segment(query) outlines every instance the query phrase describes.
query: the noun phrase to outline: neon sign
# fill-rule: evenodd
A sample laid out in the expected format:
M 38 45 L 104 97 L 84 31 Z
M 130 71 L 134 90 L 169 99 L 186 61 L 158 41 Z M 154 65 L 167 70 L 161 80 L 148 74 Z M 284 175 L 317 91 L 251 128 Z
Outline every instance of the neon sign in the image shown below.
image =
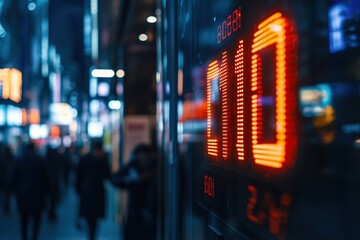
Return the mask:
M 0 69 L 0 84 L 1 90 L 0 94 L 1 98 L 5 99 L 9 99 L 15 102 L 20 102 L 22 93 L 22 75 L 20 71 L 16 69 L 12 68 L 13 69 L 6 68 L 4 69 Z
M 236 134 L 235 147 L 238 161 L 245 161 L 245 142 L 251 143 L 252 150 L 251 155 L 255 164 L 273 168 L 282 168 L 293 164 L 297 147 L 296 118 L 296 82 L 296 47 L 297 37 L 292 23 L 279 12 L 277 12 L 258 24 L 257 29 L 253 35 L 251 46 L 251 60 L 250 76 L 246 76 L 244 55 L 245 43 L 243 39 L 238 40 L 234 58 L 231 57 L 228 50 L 224 50 L 218 60 L 211 61 L 207 68 L 207 85 L 206 89 L 207 97 L 207 154 L 213 158 L 227 160 L 231 151 L 230 147 L 230 133 L 232 129 L 229 123 L 232 116 L 231 102 L 232 96 L 230 91 L 233 83 L 236 89 L 235 130 Z M 272 140 L 265 136 L 265 130 L 270 127 L 264 123 L 268 120 L 268 111 L 264 110 L 269 103 L 274 103 L 274 117 L 272 133 Z M 264 59 L 265 54 L 275 68 L 271 70 L 274 76 L 269 80 L 264 68 L 269 68 Z M 246 105 L 245 91 L 246 83 L 250 85 L 250 105 Z M 245 139 L 245 128 L 251 128 L 251 139 Z M 267 89 L 268 81 L 275 90 L 269 93 Z M 251 123 L 246 122 L 246 114 L 251 114 Z M 222 132 L 215 132 L 220 128 Z

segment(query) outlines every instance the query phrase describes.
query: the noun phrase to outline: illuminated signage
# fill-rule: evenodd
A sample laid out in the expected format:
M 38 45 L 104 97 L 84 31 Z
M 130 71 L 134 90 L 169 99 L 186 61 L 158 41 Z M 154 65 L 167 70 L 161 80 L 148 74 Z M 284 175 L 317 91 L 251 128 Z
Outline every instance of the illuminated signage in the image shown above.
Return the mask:
M 217 59 L 209 61 L 206 72 L 207 130 L 207 153 L 210 158 L 225 160 L 229 158 L 232 137 L 230 133 L 236 133 L 235 147 L 238 160 L 245 161 L 245 142 L 251 144 L 252 149 L 251 156 L 255 164 L 273 168 L 281 168 L 292 165 L 295 157 L 297 144 L 296 123 L 297 100 L 296 95 L 296 47 L 297 37 L 291 22 L 278 11 L 258 24 L 257 29 L 252 37 L 252 42 L 247 43 L 242 38 L 237 41 L 235 56 L 231 55 L 230 50 L 225 49 Z M 244 56 L 244 48 L 251 45 L 251 56 Z M 251 131 L 251 139 L 245 139 L 245 127 Z M 251 62 L 248 70 L 244 68 L 245 57 Z M 231 124 L 233 112 L 235 113 L 236 124 Z M 230 102 L 233 98 L 231 94 L 235 94 L 236 103 Z M 252 122 L 246 122 L 249 115 Z M 236 88 L 236 93 L 231 92 L 232 88 Z M 230 23 L 236 15 L 232 14 Z M 243 89 L 249 89 L 248 93 Z M 235 12 L 240 11 L 240 7 Z M 227 35 L 232 33 L 227 31 Z
M 8 105 L 7 108 L 7 124 L 10 126 L 21 126 L 22 124 L 22 110 L 21 108 L 10 105 Z
M 1 98 L 5 99 L 9 99 L 15 102 L 20 102 L 22 93 L 22 75 L 20 71 L 16 69 L 12 69 L 6 68 L 4 69 L 0 69 L 0 90 Z
M 329 42 L 329 49 L 331 53 L 335 53 L 341 51 L 351 48 L 355 48 L 360 46 L 359 23 L 358 25 L 359 13 L 359 2 L 356 0 L 343 0 L 339 1 L 334 1 L 333 5 L 329 8 L 328 12 Z

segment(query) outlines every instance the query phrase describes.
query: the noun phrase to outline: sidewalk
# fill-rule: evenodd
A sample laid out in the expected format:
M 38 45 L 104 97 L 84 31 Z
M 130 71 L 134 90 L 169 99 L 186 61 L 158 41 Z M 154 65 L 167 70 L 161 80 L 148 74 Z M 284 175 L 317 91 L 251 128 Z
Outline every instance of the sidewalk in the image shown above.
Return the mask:
M 43 214 L 39 240 L 86 240 L 86 226 L 81 230 L 77 229 L 75 225 L 77 212 L 78 212 L 78 200 L 74 191 L 71 187 L 62 201 L 57 211 L 58 215 L 57 221 L 53 222 L 49 222 L 46 214 Z M 121 240 L 120 235 L 120 229 L 119 224 L 114 221 L 114 214 L 115 210 L 111 201 L 113 198 L 113 190 L 111 186 L 107 186 L 107 198 L 109 201 L 107 214 L 106 218 L 101 220 L 99 226 L 99 231 L 98 240 Z M 21 239 L 20 232 L 20 220 L 16 208 L 15 199 L 12 199 L 12 214 L 9 216 L 5 216 L 0 210 L 0 240 L 14 240 Z

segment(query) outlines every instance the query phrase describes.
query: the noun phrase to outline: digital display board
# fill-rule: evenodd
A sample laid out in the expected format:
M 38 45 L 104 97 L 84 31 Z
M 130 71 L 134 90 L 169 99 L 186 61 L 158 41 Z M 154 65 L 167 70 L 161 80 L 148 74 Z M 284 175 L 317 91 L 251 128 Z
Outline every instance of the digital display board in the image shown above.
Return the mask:
M 209 63 L 207 70 L 207 154 L 216 157 L 221 156 L 222 160 L 227 160 L 230 151 L 237 152 L 238 160 L 244 160 L 244 142 L 251 143 L 252 147 L 252 156 L 256 164 L 274 168 L 280 168 L 293 162 L 296 145 L 296 93 L 297 80 L 295 75 L 296 71 L 294 67 L 296 63 L 296 41 L 297 37 L 289 20 L 282 16 L 282 13 L 278 12 L 259 22 L 251 43 L 245 46 L 251 46 L 251 55 L 247 61 L 251 63 L 251 76 L 244 74 L 244 40 L 238 40 L 236 48 L 234 52 L 235 56 L 230 55 L 229 50 L 225 49 L 218 58 Z M 238 28 L 238 17 L 231 17 L 241 15 L 240 6 L 224 22 L 223 33 L 221 39 L 225 38 Z M 245 125 L 251 126 L 251 139 L 244 139 L 244 129 Z M 231 131 L 230 118 L 236 119 L 235 129 Z M 236 141 L 236 149 L 229 149 L 229 141 Z M 246 123 L 245 114 L 251 115 L 251 122 Z M 244 88 L 251 89 L 251 94 L 245 95 Z M 221 133 L 215 135 L 213 129 L 221 129 Z M 244 97 L 250 97 L 252 101 L 246 101 Z M 236 88 L 236 93 L 229 90 Z M 249 86 L 245 87 L 245 81 Z M 230 131 L 236 134 L 230 134 Z
M 330 239 L 353 238 L 359 232 L 351 225 L 356 219 L 356 214 L 351 211 L 353 206 L 360 213 L 359 207 L 352 205 L 348 198 L 354 191 L 349 185 L 360 188 L 358 173 L 360 169 L 354 162 L 360 155 L 356 147 L 360 134 L 355 128 L 360 123 L 360 114 L 357 110 L 360 106 L 360 75 L 357 69 L 360 52 L 358 10 L 345 10 L 346 16 L 340 13 L 349 6 L 359 6 L 359 1 L 261 1 L 210 1 L 200 0 L 195 5 L 192 20 L 180 27 L 185 34 L 181 35 L 179 55 L 185 59 L 181 70 L 184 77 L 184 109 L 201 109 L 195 106 L 200 102 L 205 103 L 203 119 L 186 117 L 189 113 L 184 112 L 180 121 L 185 127 L 203 120 L 207 124 L 203 132 L 184 130 L 184 143 L 191 153 L 184 151 L 187 157 L 193 156 L 194 177 L 197 181 L 196 203 L 207 213 L 203 215 L 205 223 L 211 230 L 226 235 L 225 239 L 259 239 L 308 239 L 311 232 L 311 239 Z M 345 43 L 338 40 L 336 36 L 341 29 Z M 193 36 L 186 36 L 188 30 L 193 22 Z M 334 209 L 342 209 L 342 214 L 337 215 Z M 348 192 L 342 189 L 343 183 L 347 186 Z M 184 9 L 179 16 L 187 16 Z M 341 27 L 336 25 L 341 19 Z
M 253 24 L 252 31 L 241 31 L 247 21 L 244 12 L 245 7 L 237 6 L 217 25 L 216 32 L 216 41 L 218 49 L 212 56 L 208 56 L 203 67 L 206 77 L 206 117 L 207 121 L 206 136 L 206 158 L 210 169 L 214 166 L 220 166 L 226 169 L 237 170 L 239 174 L 248 175 L 254 172 L 253 177 L 267 180 L 265 176 L 270 173 L 277 174 L 281 176 L 287 174 L 290 168 L 294 167 L 297 156 L 298 140 L 298 111 L 297 46 L 298 36 L 292 19 L 284 13 L 279 11 L 271 12 L 265 17 L 260 17 Z M 292 198 L 286 189 L 276 193 L 272 188 L 265 190 L 255 182 L 249 181 L 247 186 L 243 181 L 237 188 L 242 188 L 245 194 L 241 197 L 246 204 L 240 213 L 242 221 L 261 226 L 272 235 L 280 236 L 284 235 Z M 217 170 L 204 174 L 204 194 L 206 199 L 204 205 L 211 208 L 215 203 L 209 205 L 209 201 L 221 198 L 219 190 L 214 187 L 220 184 L 215 181 L 223 181 L 225 186 L 229 184 L 234 184 L 238 180 L 225 177 L 227 172 Z M 222 209 L 215 210 L 215 213 L 221 215 Z M 256 172 L 261 171 L 260 177 Z

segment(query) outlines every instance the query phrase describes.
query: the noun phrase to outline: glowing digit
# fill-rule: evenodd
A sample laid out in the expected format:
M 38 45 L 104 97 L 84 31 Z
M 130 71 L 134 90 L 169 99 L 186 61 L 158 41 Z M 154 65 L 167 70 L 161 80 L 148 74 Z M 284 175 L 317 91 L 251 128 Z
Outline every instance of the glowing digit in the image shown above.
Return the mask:
M 217 31 L 217 43 L 220 43 L 222 39 L 221 33 L 222 35 L 221 30 L 221 26 L 222 25 L 218 26 Z
M 226 29 L 227 31 L 227 36 L 230 36 L 232 33 L 232 17 L 230 14 L 227 19 L 227 25 Z
M 229 102 L 229 74 L 228 65 L 227 58 L 228 60 L 227 53 L 226 51 L 222 53 L 222 59 L 220 77 L 220 82 L 221 104 L 221 115 L 222 121 L 221 119 L 222 137 L 222 155 L 225 161 L 228 157 L 229 149 L 229 115 L 230 111 Z
M 247 187 L 251 194 L 247 205 L 247 216 L 250 221 L 260 224 L 262 224 L 266 217 L 266 214 L 264 213 L 262 208 L 258 210 L 257 214 L 254 213 L 255 207 L 258 203 L 258 197 L 257 190 L 254 186 L 250 185 Z
M 216 157 L 219 156 L 219 137 L 214 135 L 211 129 L 217 129 L 213 120 L 219 118 L 215 113 L 215 108 L 220 105 L 221 111 L 221 138 L 222 156 L 225 161 L 228 157 L 229 149 L 229 110 L 230 112 L 229 103 L 229 78 L 228 67 L 227 52 L 222 52 L 221 67 L 220 72 L 219 70 L 218 61 L 214 61 L 208 65 L 207 74 L 207 150 L 208 154 Z
M 252 47 L 252 60 L 251 79 L 252 95 L 251 99 L 252 113 L 252 150 L 255 163 L 261 165 L 274 168 L 282 168 L 284 164 L 288 165 L 292 163 L 294 158 L 294 153 L 296 152 L 297 138 L 295 133 L 296 89 L 295 71 L 293 68 L 296 63 L 295 51 L 294 50 L 296 39 L 293 29 L 289 21 L 283 17 L 281 13 L 276 13 L 258 25 L 258 30 L 255 32 Z M 276 143 L 265 142 L 262 138 L 264 121 L 263 116 L 261 99 L 263 94 L 262 69 L 262 59 L 260 51 L 272 45 L 275 45 L 275 58 L 276 62 L 275 79 L 276 90 L 275 97 L 275 119 Z
M 224 40 L 227 36 L 227 31 L 226 27 L 227 25 L 227 21 L 225 21 L 227 20 L 223 21 L 222 26 L 222 40 Z
M 214 83 L 212 88 L 212 82 L 214 81 L 218 81 L 219 75 L 219 73 L 218 62 L 215 60 L 208 65 L 207 72 L 207 91 L 206 89 L 207 95 L 207 152 L 209 155 L 217 157 L 218 155 L 219 147 L 218 145 L 219 139 L 218 137 L 214 137 L 212 131 L 212 126 L 214 123 L 214 118 L 213 114 L 214 110 L 214 106 L 213 101 L 214 103 L 216 95 L 214 87 Z
M 236 92 L 237 96 L 237 102 L 236 112 L 237 120 L 236 118 L 237 123 L 236 124 L 237 134 L 236 147 L 238 160 L 244 160 L 244 72 L 243 68 L 244 68 L 243 44 L 243 40 L 240 40 L 239 42 L 237 51 L 235 57 L 235 71 L 237 88 Z
M 238 10 L 237 8 L 232 14 L 232 28 L 234 32 L 240 28 L 240 25 L 241 9 L 240 6 Z

